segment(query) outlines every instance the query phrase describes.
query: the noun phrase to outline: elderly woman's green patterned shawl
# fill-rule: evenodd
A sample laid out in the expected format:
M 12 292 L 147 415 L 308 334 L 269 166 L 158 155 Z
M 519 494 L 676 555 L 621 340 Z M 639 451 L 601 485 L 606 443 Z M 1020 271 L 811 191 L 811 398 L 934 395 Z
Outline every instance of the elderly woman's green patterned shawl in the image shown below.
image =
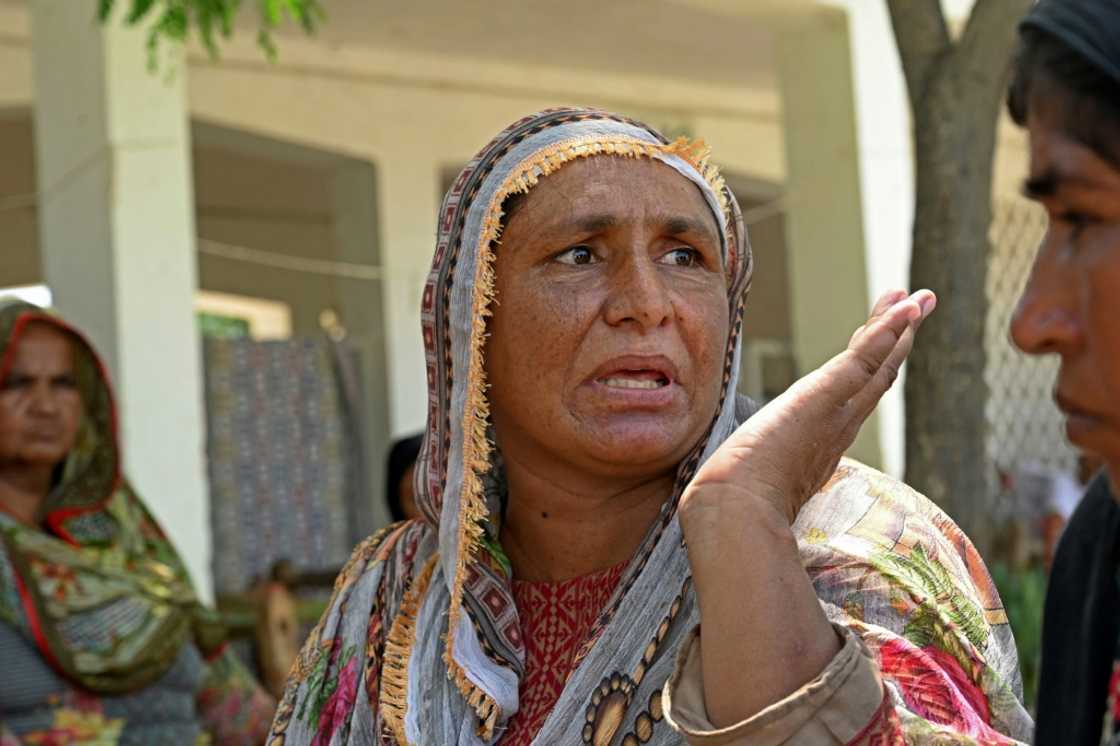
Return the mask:
M 20 631 L 63 676 L 89 691 L 108 694 L 128 692 L 154 681 L 171 667 L 184 643 L 193 639 L 205 653 L 217 652 L 224 636 L 216 618 L 199 604 L 182 561 L 153 517 L 121 476 L 116 414 L 103 364 L 81 334 L 54 315 L 27 303 L 0 305 L 0 383 L 7 375 L 21 335 L 29 323 L 47 323 L 73 339 L 76 369 L 84 411 L 77 444 L 58 471 L 58 480 L 39 512 L 40 529 L 25 526 L 0 510 L 0 620 Z
M 713 453 L 741 420 L 735 402 L 743 305 L 751 274 L 750 253 L 738 208 L 700 143 L 670 142 L 645 125 L 612 114 L 586 109 L 555 109 L 522 119 L 504 130 L 466 166 L 446 195 L 439 217 L 435 254 L 421 306 L 429 396 L 428 425 L 417 471 L 417 502 L 426 519 L 392 526 L 361 544 L 336 582 L 335 596 L 296 662 L 273 726 L 270 746 L 386 743 L 413 744 L 493 744 L 518 708 L 525 653 L 509 569 L 500 547 L 503 468 L 489 436 L 483 345 L 494 292 L 494 257 L 500 246 L 503 203 L 510 194 L 527 192 L 543 177 L 576 159 L 590 157 L 652 158 L 675 170 L 698 187 L 721 227 L 730 319 L 720 401 L 708 431 L 678 468 L 676 484 L 580 650 L 559 700 L 534 740 L 540 744 L 679 744 L 682 738 L 665 722 L 660 693 L 699 614 L 675 504 L 699 464 Z M 902 486 L 863 467 L 847 466 L 824 494 L 809 503 L 795 527 L 807 568 L 830 618 L 856 631 L 874 649 L 889 647 L 895 663 L 932 644 L 950 652 L 983 709 L 981 717 L 939 667 L 930 674 L 937 688 L 936 712 L 964 713 L 960 732 L 982 739 L 995 732 L 1029 734 L 1030 722 L 1014 693 L 1017 675 L 1014 647 L 997 595 L 972 547 L 940 512 Z M 907 733 L 936 733 L 944 724 L 927 720 L 924 683 L 908 668 L 910 689 L 884 669 L 885 707 Z M 903 641 L 904 628 L 917 637 Z

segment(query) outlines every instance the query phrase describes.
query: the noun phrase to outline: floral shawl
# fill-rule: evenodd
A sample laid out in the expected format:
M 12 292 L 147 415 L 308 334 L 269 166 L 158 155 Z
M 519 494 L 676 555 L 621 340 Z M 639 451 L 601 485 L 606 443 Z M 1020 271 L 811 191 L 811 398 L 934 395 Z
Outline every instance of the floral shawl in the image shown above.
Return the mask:
M 594 109 L 555 109 L 524 118 L 503 131 L 465 167 L 448 192 L 441 208 L 433 266 L 421 300 L 429 395 L 428 424 L 417 472 L 417 496 L 425 520 L 389 526 L 360 545 L 336 582 L 334 598 L 295 663 L 269 744 L 495 744 L 517 706 L 525 652 L 511 588 L 511 569 L 500 549 L 501 462 L 488 435 L 488 406 L 483 359 L 486 322 L 494 296 L 494 255 L 499 248 L 503 201 L 509 194 L 528 192 L 541 177 L 578 158 L 602 156 L 658 159 L 695 184 L 720 220 L 730 311 L 721 398 L 708 433 L 679 466 L 676 487 L 623 574 L 618 588 L 585 642 L 562 695 L 534 743 L 681 743 L 663 719 L 660 691 L 673 670 L 675 654 L 700 619 L 675 508 L 680 494 L 698 467 L 735 429 L 740 324 L 751 271 L 750 249 L 737 205 L 700 143 L 667 139 L 641 123 Z M 970 544 L 944 515 L 903 486 L 853 464 L 831 486 L 848 494 L 842 499 L 815 498 L 795 527 L 823 604 L 832 618 L 881 643 L 895 662 L 914 652 L 925 661 L 959 661 L 951 673 L 937 679 L 957 698 L 927 704 L 928 686 L 911 693 L 884 669 L 890 699 L 907 729 L 943 727 L 926 716 L 973 712 L 972 698 L 988 704 L 961 732 L 982 736 L 981 727 L 1022 735 L 1030 724 L 1016 696 L 1018 679 L 1013 642 L 992 583 Z
M 195 639 L 203 653 L 215 651 L 225 637 L 216 617 L 198 603 L 183 563 L 154 519 L 120 474 L 116 415 L 105 371 L 90 345 L 80 334 L 59 319 L 29 304 L 12 304 L 0 308 L 0 382 L 5 378 L 22 332 L 30 321 L 48 322 L 74 338 L 78 382 L 85 410 L 76 446 L 60 469 L 58 483 L 42 506 L 40 519 L 47 531 L 27 527 L 5 516 L 0 521 L 0 620 L 19 628 L 58 672 L 90 692 L 113 694 L 137 689 L 163 675 L 174 662 L 184 642 Z

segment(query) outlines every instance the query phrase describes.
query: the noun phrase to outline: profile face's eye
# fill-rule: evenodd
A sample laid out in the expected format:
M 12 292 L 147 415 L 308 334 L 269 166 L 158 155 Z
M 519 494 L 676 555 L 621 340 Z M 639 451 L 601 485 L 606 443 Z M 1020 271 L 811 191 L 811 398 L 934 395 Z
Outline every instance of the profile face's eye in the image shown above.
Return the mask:
M 668 264 L 672 266 L 683 267 L 692 267 L 700 265 L 702 261 L 700 254 L 698 251 L 689 247 L 680 247 L 667 252 L 661 259 L 662 263 Z
M 555 260 L 563 264 L 574 265 L 586 265 L 598 262 L 598 260 L 591 247 L 581 245 L 572 247 L 556 255 Z

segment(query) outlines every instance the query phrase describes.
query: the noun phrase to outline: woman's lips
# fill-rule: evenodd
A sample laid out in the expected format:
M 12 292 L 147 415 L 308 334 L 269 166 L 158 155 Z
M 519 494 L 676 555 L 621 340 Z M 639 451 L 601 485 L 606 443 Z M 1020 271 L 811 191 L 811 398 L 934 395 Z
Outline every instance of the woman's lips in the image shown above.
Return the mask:
M 1065 416 L 1066 420 L 1065 427 L 1067 436 L 1072 443 L 1084 444 L 1103 423 L 1103 418 L 1092 412 L 1081 407 L 1069 398 L 1057 392 L 1054 398 L 1059 408 Z
M 615 357 L 599 366 L 586 381 L 586 385 L 611 409 L 627 411 L 632 410 L 655 410 L 664 408 L 674 403 L 683 390 L 680 385 L 676 367 L 669 358 L 661 355 L 630 354 Z
M 54 442 L 62 438 L 62 432 L 61 428 L 47 428 L 45 429 L 36 429 L 28 431 L 26 434 L 27 439 L 33 442 Z

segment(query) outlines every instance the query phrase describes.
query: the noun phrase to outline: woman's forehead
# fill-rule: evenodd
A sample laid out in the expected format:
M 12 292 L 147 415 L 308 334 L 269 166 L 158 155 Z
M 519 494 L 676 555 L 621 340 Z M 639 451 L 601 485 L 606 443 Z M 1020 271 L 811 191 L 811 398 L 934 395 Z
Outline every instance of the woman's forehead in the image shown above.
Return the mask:
M 32 346 L 38 349 L 72 350 L 74 340 L 69 332 L 46 320 L 34 319 L 27 323 L 19 337 L 17 349 L 27 346 Z
M 608 227 L 600 224 L 638 214 L 686 223 L 690 226 L 703 227 L 718 237 L 716 218 L 699 187 L 670 166 L 651 158 L 641 157 L 637 158 L 604 155 L 574 160 L 541 179 L 529 192 L 519 197 L 514 208 L 507 211 L 507 220 L 524 211 L 525 217 L 535 224 L 586 223 L 589 230 Z

